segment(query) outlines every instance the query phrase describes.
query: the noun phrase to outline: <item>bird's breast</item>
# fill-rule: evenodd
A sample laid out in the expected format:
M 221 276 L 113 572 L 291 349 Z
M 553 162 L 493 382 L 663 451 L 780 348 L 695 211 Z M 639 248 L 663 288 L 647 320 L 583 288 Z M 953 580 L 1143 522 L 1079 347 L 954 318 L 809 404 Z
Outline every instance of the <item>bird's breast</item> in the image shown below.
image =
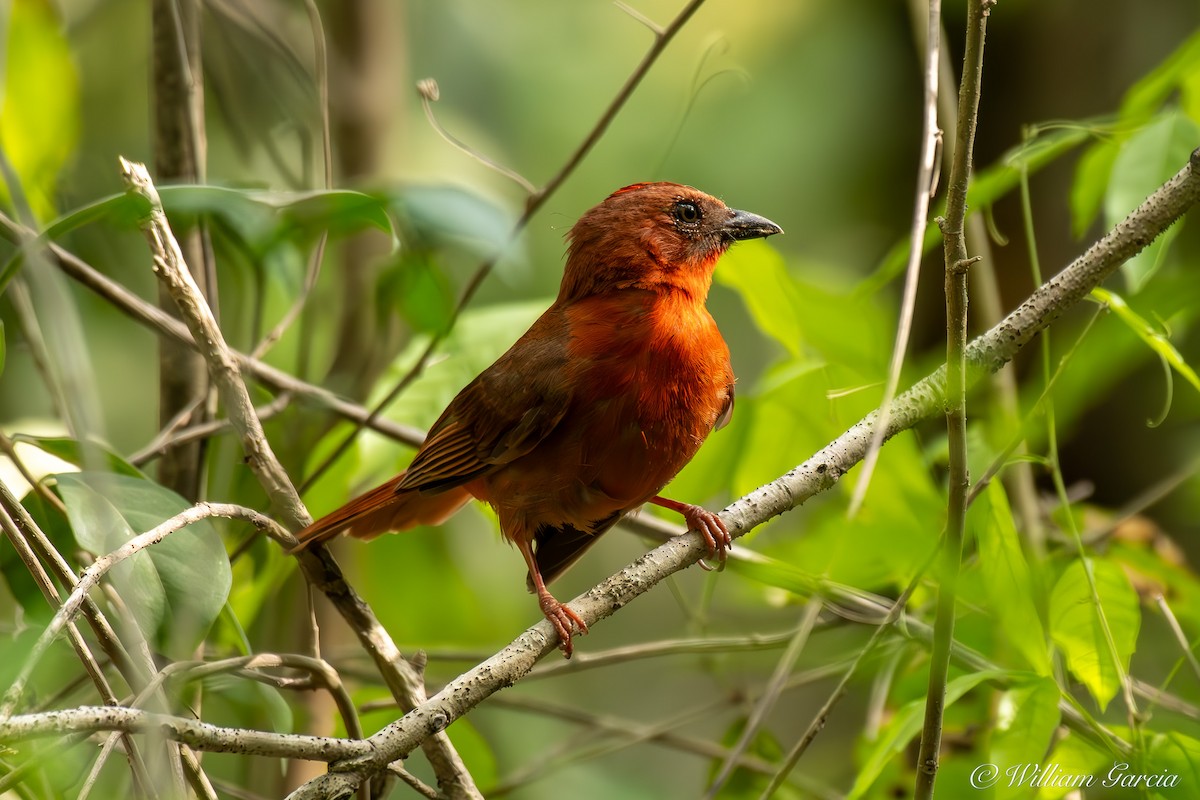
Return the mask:
M 578 400 L 587 405 L 588 430 L 581 451 L 581 471 L 588 483 L 635 506 L 656 493 L 691 459 L 715 425 L 730 398 L 733 381 L 728 349 L 706 307 L 687 296 L 656 295 L 636 297 L 636 302 L 602 304 L 575 333 L 572 342 L 583 388 Z

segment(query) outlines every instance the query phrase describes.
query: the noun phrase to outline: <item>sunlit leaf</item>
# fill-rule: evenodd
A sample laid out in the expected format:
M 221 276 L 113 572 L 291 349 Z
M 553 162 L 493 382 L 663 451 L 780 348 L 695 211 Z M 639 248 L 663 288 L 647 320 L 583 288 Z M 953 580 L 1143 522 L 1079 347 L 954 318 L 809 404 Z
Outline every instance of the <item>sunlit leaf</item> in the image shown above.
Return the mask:
M 1159 186 L 1179 171 L 1188 161 L 1190 154 L 1200 140 L 1200 127 L 1176 108 L 1163 113 L 1124 143 L 1114 162 L 1105 203 L 1106 224 L 1111 227 L 1121 220 Z M 1159 267 L 1169 245 L 1181 228 L 1177 224 L 1169 228 L 1142 252 L 1122 264 L 1121 268 L 1132 293 L 1137 293 Z
M 800 313 L 803 304 L 799 288 L 788 272 L 784 261 L 770 245 L 760 241 L 744 242 L 726 254 L 718 264 L 715 276 L 717 281 L 737 291 L 746 304 L 752 317 L 761 330 L 781 344 L 796 358 L 802 354 L 804 342 Z
M 1023 553 L 1007 499 L 1001 483 L 993 481 L 972 507 L 970 515 L 982 517 L 982 524 L 978 525 L 979 569 L 990 605 L 1010 647 L 1016 650 L 1039 675 L 1048 675 L 1052 672 L 1045 632 L 1035 604 L 1035 591 L 1029 568 Z
M 1128 670 L 1129 661 L 1135 648 L 1141 619 L 1137 596 L 1121 568 L 1110 561 L 1087 559 L 1093 574 L 1099 601 L 1116 649 L 1115 655 L 1108 643 L 1082 561 L 1074 561 L 1067 568 L 1053 589 L 1050 600 L 1050 634 L 1065 656 L 1069 669 L 1089 690 L 1103 711 L 1120 688 L 1120 675 Z M 1114 655 L 1120 661 L 1120 668 L 1114 661 Z
M 231 588 L 231 570 L 222 542 L 209 520 L 201 520 L 122 562 L 110 573 L 123 599 L 131 608 L 144 632 L 166 653 L 175 657 L 189 656 L 222 609 Z M 58 486 L 79 545 L 96 554 L 110 553 L 138 533 L 143 533 L 191 506 L 183 498 L 151 481 L 120 474 L 83 472 L 58 475 Z
M 55 188 L 60 171 L 75 148 L 79 126 L 79 81 L 67 41 L 53 4 L 45 0 L 13 0 L 10 4 L 4 70 L 3 96 L 0 101 L 0 144 L 13 168 L 35 216 L 44 219 L 53 216 Z M 0 197 L 9 198 L 9 189 L 0 181 Z

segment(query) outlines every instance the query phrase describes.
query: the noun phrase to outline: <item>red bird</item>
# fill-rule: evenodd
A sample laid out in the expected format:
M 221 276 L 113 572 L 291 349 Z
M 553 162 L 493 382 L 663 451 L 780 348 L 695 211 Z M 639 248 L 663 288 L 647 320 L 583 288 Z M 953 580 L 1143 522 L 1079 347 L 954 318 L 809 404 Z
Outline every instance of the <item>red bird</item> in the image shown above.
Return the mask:
M 528 567 L 528 586 L 558 633 L 565 656 L 572 655 L 571 626 L 586 634 L 586 623 L 545 589 L 625 514 L 648 502 L 677 511 L 707 542 L 711 554 L 723 559 L 732 539 L 726 527 L 712 511 L 660 497 L 658 493 L 689 462 L 710 432 L 728 422 L 734 405 L 734 380 L 728 348 L 705 304 L 716 262 L 733 242 L 781 233 L 781 227 L 760 216 L 728 208 L 721 201 L 692 188 L 670 183 L 641 183 L 622 188 L 583 215 L 569 233 L 569 252 L 557 300 L 506 353 L 462 390 L 435 423 L 407 470 L 300 531 L 298 549 L 343 533 L 365 539 L 419 525 L 439 525 L 473 497 L 495 508 L 503 535 L 520 550 Z

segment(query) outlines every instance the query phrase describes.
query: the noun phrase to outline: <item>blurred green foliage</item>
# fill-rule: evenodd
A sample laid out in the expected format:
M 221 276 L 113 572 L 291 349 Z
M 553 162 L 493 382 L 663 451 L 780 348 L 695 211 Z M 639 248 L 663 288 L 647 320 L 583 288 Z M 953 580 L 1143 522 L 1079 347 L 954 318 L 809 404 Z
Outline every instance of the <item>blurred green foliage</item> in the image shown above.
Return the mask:
M 510 234 L 528 199 L 515 184 L 443 141 L 426 121 L 412 83 L 435 76 L 442 92 L 432 111 L 457 138 L 540 186 L 561 168 L 650 45 L 650 32 L 609 2 L 320 3 L 330 50 L 334 188 L 322 187 L 321 120 L 309 24 L 302 2 L 256 4 L 209 3 L 203 16 L 208 185 L 159 187 L 177 232 L 204 227 L 218 264 L 220 324 L 232 345 L 248 353 L 303 298 L 304 310 L 262 357 L 275 366 L 372 406 L 412 372 L 436 336 L 434 355 L 383 414 L 425 429 L 460 388 L 506 349 L 554 297 L 566 231 L 583 211 L 623 184 L 660 178 L 692 184 L 779 222 L 788 235 L 736 246 L 718 266 L 710 304 L 730 344 L 739 378 L 736 414 L 669 487 L 670 496 L 716 508 L 791 469 L 878 405 L 893 337 L 919 131 L 919 59 L 904 3 L 705 2 L 597 144 L 515 241 Z M 1018 424 L 990 382 L 971 393 L 971 468 L 977 477 L 1020 431 L 1029 451 L 1010 457 L 971 509 L 959 617 L 939 791 L 947 797 L 1063 797 L 1067 791 L 1010 784 L 1006 768 L 1033 763 L 1101 777 L 1124 760 L 1139 774 L 1180 774 L 1179 798 L 1200 788 L 1200 679 L 1157 599 L 1174 612 L 1189 644 L 1200 635 L 1200 585 L 1191 566 L 1200 555 L 1200 408 L 1196 224 L 1176 226 L 1052 331 L 1045 354 L 1027 352 L 1015 365 Z M 739 739 L 780 653 L 754 636 L 793 629 L 814 592 L 830 603 L 783 696 L 720 796 L 757 798 L 878 622 L 837 605 L 838 591 L 898 596 L 937 545 L 944 514 L 944 439 L 937 419 L 888 443 L 860 514 L 846 517 L 856 475 L 739 541 L 760 555 L 715 577 L 690 569 L 594 630 L 573 667 L 524 681 L 450 727 L 449 734 L 488 797 L 696 797 L 720 770 L 721 754 Z M 153 455 L 138 455 L 157 435 L 155 336 L 74 283 L 55 288 L 51 241 L 148 300 L 157 291 L 136 219 L 147 210 L 119 192 L 116 156 L 152 162 L 147 9 L 132 0 L 13 0 L 1 10 L 5 51 L 0 127 L 3 214 L 34 229 L 0 246 L 0 428 L 53 495 L 28 493 L 24 504 L 75 569 L 187 505 L 153 479 Z M 991 239 L 974 242 L 1009 309 L 1033 288 L 1018 188 L 1026 178 L 1042 269 L 1053 273 L 1182 166 L 1200 141 L 1200 37 L 1194 3 L 1112 1 L 1104 14 L 1081 0 L 1051 4 L 1005 0 L 991 16 L 970 212 L 986 219 Z M 244 526 L 216 520 L 179 531 L 114 572 L 111 584 L 138 630 L 163 660 L 305 650 L 309 616 L 291 558 Z M 489 511 L 473 508 L 438 529 L 336 547 L 350 577 L 406 654 L 427 651 L 431 689 L 498 649 L 537 618 L 517 554 L 502 546 Z M 778 797 L 907 797 L 913 782 L 936 574 L 919 581 L 903 620 L 873 653 Z M 351 435 L 354 443 L 304 493 L 317 516 L 403 469 L 412 450 L 295 397 L 264 423 L 275 450 L 299 485 Z M 201 717 L 216 724 L 345 735 L 322 695 L 267 686 L 233 673 L 203 680 Z M 0 679 L 6 687 L 53 611 L 9 544 L 0 545 Z M 902 382 L 921 378 L 943 360 L 939 233 L 930 223 L 915 337 Z M 207 448 L 207 498 L 270 510 L 233 437 L 222 431 Z M 68 646 L 60 642 L 47 657 L 21 710 L 97 702 Z M 324 650 L 362 704 L 389 697 L 342 622 L 320 611 Z M 613 532 L 561 581 L 557 595 L 570 598 L 643 552 L 641 541 Z M 238 756 L 208 754 L 203 765 L 217 779 L 270 797 L 281 793 L 286 778 Z M 741 645 L 661 657 L 623 657 L 589 670 L 584 658 L 628 645 L 742 636 Z M 74 747 L 70 769 L 35 768 L 28 797 L 76 796 L 91 761 Z M 73 346 L 90 371 L 39 345 L 39 332 L 60 329 L 63 297 L 84 331 Z M 127 792 L 128 770 L 111 758 L 93 794 Z M 678 11 L 677 2 L 648 0 L 636 9 L 661 24 Z M 399 715 L 384 703 L 362 713 L 369 734 Z M 961 8 L 946 8 L 951 63 L 958 57 Z M 1033 472 L 1033 505 L 1008 482 L 1018 467 Z M 1073 505 L 1058 507 L 1050 435 Z M 481 264 L 495 264 L 458 315 L 454 308 Z M 0 779 L 30 754 L 23 746 L 0 753 Z M 992 789 L 971 788 L 975 768 L 999 765 Z M 1125 708 L 1122 679 L 1138 680 L 1137 711 Z M 972 330 L 988 328 L 985 303 L 974 304 Z M 95 406 L 98 417 L 82 430 L 77 405 Z M 432 773 L 415 757 L 408 767 L 428 782 Z M 312 258 L 323 247 L 323 263 L 310 288 Z M 1088 797 L 1135 797 L 1120 787 Z M 1066 515 L 1082 533 L 1082 561 Z

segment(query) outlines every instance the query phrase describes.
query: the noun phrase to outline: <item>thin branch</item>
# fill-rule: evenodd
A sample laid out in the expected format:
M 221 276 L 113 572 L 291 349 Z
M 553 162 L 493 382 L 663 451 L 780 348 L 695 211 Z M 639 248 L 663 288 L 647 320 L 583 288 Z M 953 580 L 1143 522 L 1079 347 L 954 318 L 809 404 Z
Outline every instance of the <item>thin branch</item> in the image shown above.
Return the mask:
M 946 411 L 949 456 L 948 473 L 948 508 L 939 585 L 935 629 L 914 793 L 917 800 L 931 799 L 940 755 L 943 716 L 956 609 L 957 585 L 961 567 L 969 477 L 966 436 L 967 368 L 967 273 L 973 259 L 968 258 L 964 229 L 967 191 L 972 167 L 972 155 L 977 121 L 987 17 L 995 0 L 968 0 L 967 30 L 953 158 L 949 177 L 945 220 L 938 221 L 944 237 L 945 280 L 947 332 Z
M 362 740 L 263 732 L 254 730 L 222 727 L 194 720 L 122 707 L 83 706 L 72 709 L 16 716 L 0 721 L 0 735 L 9 743 L 31 739 L 90 731 L 122 731 L 132 733 L 152 733 L 199 750 L 327 762 L 370 755 L 374 750 L 369 740 Z
M 930 200 L 936 189 L 934 178 L 941 134 L 937 122 L 938 87 L 940 55 L 941 0 L 928 0 L 928 20 L 925 39 L 925 81 L 921 148 L 910 232 L 910 247 L 898 326 L 881 407 L 881 424 L 876 427 L 846 514 L 852 518 L 856 515 L 866 495 L 879 453 L 882 447 L 891 403 L 896 393 L 912 328 Z
M 790 674 L 808 639 L 822 607 L 820 598 L 812 597 L 806 605 L 801 620 L 785 652 L 778 662 L 765 691 L 746 722 L 741 734 L 723 762 L 717 775 L 712 781 L 705 795 L 706 798 L 715 798 L 738 765 L 739 761 L 757 734 L 768 713 L 772 710 L 786 685 Z

